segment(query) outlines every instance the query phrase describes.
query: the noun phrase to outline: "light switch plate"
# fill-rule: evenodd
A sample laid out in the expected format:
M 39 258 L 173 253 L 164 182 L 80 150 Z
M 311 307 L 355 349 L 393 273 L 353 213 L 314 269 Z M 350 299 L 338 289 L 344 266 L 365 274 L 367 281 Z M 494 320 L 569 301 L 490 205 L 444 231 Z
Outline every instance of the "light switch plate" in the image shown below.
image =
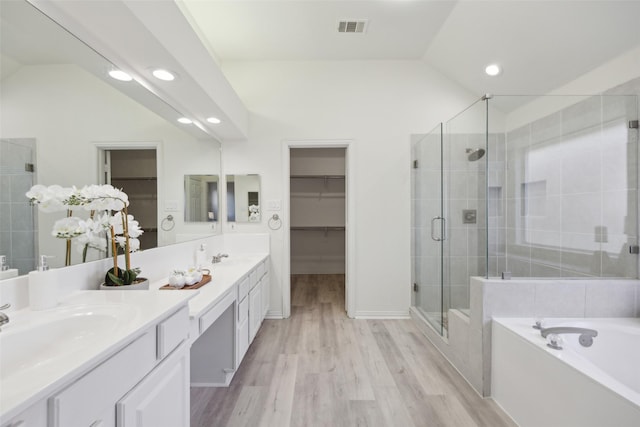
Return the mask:
M 267 203 L 267 210 L 272 211 L 280 211 L 281 209 L 281 200 L 268 200 Z
M 166 201 L 165 202 L 165 211 L 168 212 L 177 212 L 179 209 L 179 205 L 178 201 L 174 200 L 168 200 Z

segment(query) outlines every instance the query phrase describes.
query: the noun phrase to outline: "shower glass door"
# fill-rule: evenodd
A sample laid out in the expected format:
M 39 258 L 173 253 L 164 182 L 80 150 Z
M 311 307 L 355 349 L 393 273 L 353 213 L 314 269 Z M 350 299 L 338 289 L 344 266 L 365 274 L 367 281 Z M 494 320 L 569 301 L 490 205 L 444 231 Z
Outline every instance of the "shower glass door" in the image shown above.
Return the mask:
M 448 275 L 443 299 L 445 324 L 449 310 L 455 310 L 468 316 L 470 305 L 470 278 L 474 276 L 485 276 L 487 271 L 487 171 L 488 161 L 493 155 L 488 145 L 487 97 L 483 97 L 446 123 L 443 150 L 444 201 L 443 216 L 447 218 L 446 239 L 444 243 L 445 271 Z
M 446 335 L 444 301 L 447 277 L 445 265 L 446 221 L 444 215 L 444 198 L 443 140 L 442 123 L 427 135 L 422 135 L 414 140 L 412 146 L 413 158 L 412 181 L 412 237 L 413 241 L 412 256 L 412 271 L 414 282 L 413 305 L 432 327 L 442 335 Z

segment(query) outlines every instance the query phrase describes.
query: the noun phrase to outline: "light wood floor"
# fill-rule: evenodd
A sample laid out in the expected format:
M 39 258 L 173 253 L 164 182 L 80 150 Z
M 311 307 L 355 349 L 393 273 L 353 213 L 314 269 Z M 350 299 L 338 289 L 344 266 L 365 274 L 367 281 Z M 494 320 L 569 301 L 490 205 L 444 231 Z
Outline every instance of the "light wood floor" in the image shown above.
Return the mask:
M 514 425 L 493 401 L 482 399 L 448 363 L 410 320 L 353 320 L 347 318 L 344 309 L 344 275 L 299 275 L 292 277 L 292 297 L 291 318 L 284 320 L 265 320 L 229 388 L 193 388 L 191 394 L 191 427 L 230 426 L 314 427 L 319 426 L 380 426 L 389 427 L 478 426 L 497 427 Z

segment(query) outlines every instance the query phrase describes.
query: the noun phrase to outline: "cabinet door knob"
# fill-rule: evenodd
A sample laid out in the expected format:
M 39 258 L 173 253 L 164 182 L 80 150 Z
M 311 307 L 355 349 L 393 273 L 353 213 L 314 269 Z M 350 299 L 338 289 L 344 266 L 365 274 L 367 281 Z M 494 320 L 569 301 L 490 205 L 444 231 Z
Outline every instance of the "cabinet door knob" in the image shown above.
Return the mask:
M 94 421 L 90 426 L 91 427 L 102 427 L 104 426 L 104 422 L 101 420 L 96 420 L 98 421 Z

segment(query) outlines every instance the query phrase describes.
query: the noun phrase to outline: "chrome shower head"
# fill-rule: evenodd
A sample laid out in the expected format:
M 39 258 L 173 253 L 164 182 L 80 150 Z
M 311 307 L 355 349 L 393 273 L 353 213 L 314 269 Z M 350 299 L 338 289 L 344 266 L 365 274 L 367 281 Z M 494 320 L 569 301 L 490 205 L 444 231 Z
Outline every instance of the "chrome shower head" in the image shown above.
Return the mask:
M 476 161 L 482 158 L 485 154 L 485 149 L 481 148 L 471 149 L 473 148 L 468 148 L 467 147 L 466 152 L 468 155 L 468 161 Z

